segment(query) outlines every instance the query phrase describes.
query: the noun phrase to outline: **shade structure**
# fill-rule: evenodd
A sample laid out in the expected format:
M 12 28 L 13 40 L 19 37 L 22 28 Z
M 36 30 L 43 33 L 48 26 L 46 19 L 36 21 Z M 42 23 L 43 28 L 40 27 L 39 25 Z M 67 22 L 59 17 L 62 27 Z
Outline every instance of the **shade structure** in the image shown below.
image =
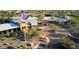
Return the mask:
M 0 24 L 0 32 L 3 31 L 12 29 L 19 28 L 19 26 L 13 23 L 7 23 L 3 24 Z
M 31 26 L 37 25 L 37 21 L 38 22 L 36 17 L 30 17 L 26 19 L 25 18 L 24 22 L 29 23 L 29 22 L 33 25 Z M 14 19 L 9 21 L 16 23 L 21 23 L 20 19 Z
M 12 29 L 19 28 L 21 26 L 17 25 L 17 23 L 21 23 L 20 19 L 13 19 L 9 21 L 9 23 L 0 24 L 0 31 L 3 31 Z M 29 23 L 30 22 L 32 26 L 36 26 L 38 21 L 37 21 L 36 17 L 30 17 L 26 19 L 25 18 L 24 22 Z
M 71 19 L 69 18 L 65 18 L 67 19 L 63 18 L 56 17 L 52 16 L 54 17 L 44 17 L 44 19 L 42 20 L 52 21 L 61 22 L 59 23 L 64 22 L 65 22 Z

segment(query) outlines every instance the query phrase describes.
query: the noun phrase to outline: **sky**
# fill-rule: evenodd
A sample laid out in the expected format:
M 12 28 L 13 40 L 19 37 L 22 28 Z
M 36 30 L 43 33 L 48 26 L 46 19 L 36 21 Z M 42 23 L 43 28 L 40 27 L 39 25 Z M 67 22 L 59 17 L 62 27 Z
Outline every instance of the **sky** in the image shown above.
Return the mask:
M 3 9 L 1 10 L 5 9 L 9 10 L 7 9 L 13 10 L 18 9 L 16 10 L 20 9 L 21 11 L 21 9 L 28 10 L 32 9 L 33 10 L 45 10 L 43 9 L 48 10 L 61 10 L 59 9 L 63 10 L 61 9 L 66 10 L 72 10 L 79 9 L 79 7 L 77 7 L 79 3 L 79 1 L 77 0 L 0 0 L 0 9 Z

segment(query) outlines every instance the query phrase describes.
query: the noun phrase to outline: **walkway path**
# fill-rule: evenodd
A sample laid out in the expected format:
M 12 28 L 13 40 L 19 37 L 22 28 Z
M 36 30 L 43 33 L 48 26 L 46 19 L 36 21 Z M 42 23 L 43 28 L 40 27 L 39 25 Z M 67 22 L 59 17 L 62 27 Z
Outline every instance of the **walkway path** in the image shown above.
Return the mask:
M 70 29 L 66 29 L 67 33 L 67 35 L 68 35 L 73 38 L 78 39 L 79 39 L 79 37 L 75 37 L 72 33 L 72 30 Z
M 51 33 L 47 31 L 52 30 L 51 28 L 47 26 L 48 27 L 43 29 L 45 34 L 46 34 L 46 38 L 47 37 L 50 39 L 59 39 L 65 37 L 63 36 L 67 36 L 67 32 L 63 33 L 64 34 L 60 33 L 61 34 Z M 62 28 L 61 30 L 66 30 Z

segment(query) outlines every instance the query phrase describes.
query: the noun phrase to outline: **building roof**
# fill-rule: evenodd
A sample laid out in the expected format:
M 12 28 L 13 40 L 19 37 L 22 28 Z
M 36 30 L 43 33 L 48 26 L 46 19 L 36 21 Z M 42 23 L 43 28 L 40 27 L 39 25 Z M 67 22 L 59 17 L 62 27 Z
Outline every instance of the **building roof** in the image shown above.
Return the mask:
M 53 17 L 44 17 L 43 21 L 44 20 L 51 21 L 63 22 L 67 22 L 65 21 L 70 20 L 70 18 L 66 18 L 65 20 L 65 18 Z
M 27 23 L 29 22 L 33 25 L 37 25 L 37 18 L 35 17 L 30 17 L 24 20 L 23 21 Z M 21 23 L 21 20 L 19 19 L 14 19 L 10 21 L 13 21 L 11 22 L 17 23 Z
M 0 31 L 3 31 L 11 29 L 18 28 L 19 26 L 13 23 L 7 23 L 3 24 L 0 24 Z
M 11 21 L 11 22 L 3 24 L 0 24 L 0 32 L 3 31 L 16 28 L 20 27 L 16 24 L 14 23 L 20 23 L 21 22 L 20 19 L 14 19 L 9 21 Z M 27 19 L 23 21 L 25 22 L 29 22 L 33 25 L 37 25 L 37 19 L 34 17 L 30 17 Z

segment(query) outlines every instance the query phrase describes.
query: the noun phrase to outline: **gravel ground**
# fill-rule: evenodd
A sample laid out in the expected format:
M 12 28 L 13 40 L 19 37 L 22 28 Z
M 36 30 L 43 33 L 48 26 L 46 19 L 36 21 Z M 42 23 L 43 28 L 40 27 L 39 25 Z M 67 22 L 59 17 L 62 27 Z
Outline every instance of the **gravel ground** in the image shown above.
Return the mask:
M 25 46 L 24 41 L 14 40 L 14 38 L 2 38 L 0 41 L 0 48 L 4 48 L 2 49 L 9 47 L 7 46 L 11 46 L 15 48 L 23 48 L 21 47 Z

